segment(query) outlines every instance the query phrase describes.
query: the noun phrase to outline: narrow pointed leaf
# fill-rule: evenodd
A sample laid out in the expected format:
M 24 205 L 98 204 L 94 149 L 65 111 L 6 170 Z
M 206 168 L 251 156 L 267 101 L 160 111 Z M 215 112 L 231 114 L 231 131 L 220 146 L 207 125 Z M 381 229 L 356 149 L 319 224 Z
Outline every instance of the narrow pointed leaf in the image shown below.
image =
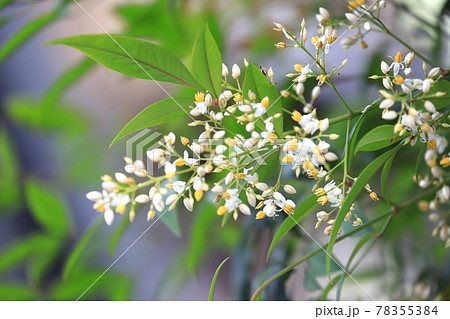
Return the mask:
M 381 178 L 381 188 L 382 194 L 384 199 L 389 203 L 388 197 L 387 194 L 387 181 L 391 167 L 395 157 L 395 154 L 388 159 L 383 167 Z
M 304 218 L 314 209 L 318 206 L 317 197 L 314 193 L 307 198 L 299 204 L 294 213 L 291 217 L 288 216 L 284 221 L 273 238 L 267 254 L 267 260 L 269 259 L 271 252 L 278 241 L 280 241 L 283 236 L 291 229 L 296 226 Z
M 224 259 L 218 267 L 216 271 L 212 280 L 209 293 L 209 297 L 208 299 L 209 301 L 213 301 L 214 299 L 214 294 L 216 282 L 217 278 L 222 267 L 225 263 L 230 257 L 228 257 Z
M 142 79 L 167 82 L 189 86 L 201 92 L 202 88 L 187 69 L 183 63 L 174 55 L 157 45 L 149 42 L 121 35 L 114 35 L 100 34 L 98 35 L 82 35 L 50 41 L 45 45 L 54 44 L 63 44 L 77 49 L 104 66 L 127 76 Z
M 330 238 L 327 250 L 326 267 L 328 276 L 330 276 L 331 256 L 337 237 L 340 228 L 344 220 L 346 214 L 349 210 L 351 206 L 359 194 L 364 188 L 367 183 L 375 174 L 386 162 L 389 158 L 395 154 L 398 150 L 401 145 L 400 146 L 392 149 L 388 151 L 381 155 L 370 163 L 358 176 L 356 181 L 351 188 L 344 201 L 337 215 Z
M 67 236 L 69 232 L 69 225 L 65 211 L 65 207 L 58 197 L 56 196 L 43 184 L 31 179 L 27 181 L 25 188 L 25 194 L 28 206 L 30 209 L 34 219 L 48 234 L 60 238 Z
M 208 25 L 205 25 L 198 34 L 193 50 L 192 63 L 193 73 L 196 79 L 210 92 L 213 97 L 218 98 L 221 91 L 221 79 L 222 60 L 221 53 L 214 38 L 209 29 Z
M 188 97 L 182 97 L 178 98 L 173 98 L 159 101 L 149 106 L 139 113 L 121 130 L 111 143 L 110 147 L 118 141 L 127 135 L 138 130 L 139 130 L 156 125 L 168 122 L 188 115 L 189 111 L 188 105 L 189 106 L 193 104 L 193 99 Z
M 86 247 L 94 235 L 103 224 L 104 223 L 103 216 L 97 220 L 93 222 L 91 226 L 84 232 L 81 238 L 76 245 L 70 254 L 64 267 L 63 272 L 63 282 L 67 281 L 70 277 L 80 259 L 81 256 Z
M 249 64 L 246 71 L 243 87 L 244 96 L 247 97 L 248 91 L 251 90 L 256 96 L 256 102 L 260 102 L 266 95 L 269 99 L 269 104 L 266 115 L 258 118 L 255 122 L 257 126 L 263 129 L 264 125 L 263 120 L 264 116 L 272 116 L 278 113 L 283 113 L 282 104 L 280 94 L 274 85 L 273 86 L 257 66 L 253 64 Z M 283 117 L 281 116 L 273 121 L 275 130 L 279 136 L 283 136 Z
M 399 140 L 399 137 L 394 134 L 394 125 L 383 125 L 375 128 L 362 137 L 358 143 L 356 147 L 355 152 L 364 151 L 373 151 L 381 149 L 389 146 L 393 144 Z

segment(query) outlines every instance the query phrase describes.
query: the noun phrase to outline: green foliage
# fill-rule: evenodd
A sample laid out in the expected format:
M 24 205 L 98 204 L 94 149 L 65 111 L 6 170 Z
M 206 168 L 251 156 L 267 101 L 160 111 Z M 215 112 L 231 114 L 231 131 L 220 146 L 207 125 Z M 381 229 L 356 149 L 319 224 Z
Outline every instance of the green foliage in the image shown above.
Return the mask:
M 326 261 L 326 267 L 328 275 L 330 275 L 331 267 L 331 261 L 330 257 L 333 251 L 334 245 L 344 219 L 352 204 L 356 199 L 356 198 L 367 183 L 380 168 L 385 164 L 387 160 L 391 157 L 398 151 L 398 147 L 388 151 L 381 155 L 370 163 L 358 176 L 356 181 L 351 188 L 350 191 L 343 202 L 335 221 L 333 225 L 333 229 L 330 238 L 329 244 L 327 250 L 328 253 Z
M 282 114 L 282 103 L 280 94 L 274 85 L 270 83 L 266 77 L 257 66 L 253 64 L 249 64 L 246 70 L 244 83 L 243 88 L 244 95 L 247 95 L 249 90 L 256 94 L 256 101 L 261 101 L 264 97 L 268 97 L 270 102 L 267 108 L 267 115 L 272 116 L 278 113 Z M 282 136 L 283 132 L 283 117 L 281 116 L 274 120 L 273 123 L 276 131 L 279 136 Z M 263 116 L 262 116 L 257 120 L 255 121 L 256 125 L 262 129 L 264 129 Z
M 70 277 L 73 272 L 77 266 L 80 266 L 79 261 L 80 263 L 81 256 L 86 247 L 92 239 L 94 235 L 103 224 L 103 220 L 104 219 L 100 218 L 93 223 L 83 234 L 71 252 L 65 264 L 63 271 L 63 281 L 66 282 Z
M 221 53 L 211 32 L 206 24 L 199 33 L 194 45 L 192 57 L 192 70 L 195 77 L 211 94 L 216 100 L 219 96 L 221 91 L 221 82 L 222 78 L 221 74 L 222 66 L 222 58 Z
M 12 208 L 18 204 L 20 196 L 19 171 L 18 163 L 16 158 L 15 151 L 7 133 L 3 128 L 0 131 L 0 203 L 0 208 Z M 6 213 L 3 210 L 2 213 Z
M 36 222 L 49 234 L 59 238 L 63 238 L 69 235 L 69 224 L 64 206 L 58 197 L 54 195 L 50 189 L 42 183 L 35 180 L 31 179 L 27 181 L 25 188 L 25 193 L 27 204 L 31 211 Z
M 310 258 L 307 262 L 307 268 L 305 272 L 305 288 L 311 291 L 314 291 L 322 289 L 321 285 L 317 282 L 317 278 L 326 275 L 327 273 L 325 265 L 326 265 L 326 255 L 324 250 Z M 341 270 L 341 268 L 336 260 L 334 255 L 331 262 L 330 271 L 333 272 Z M 311 243 L 309 247 L 309 253 L 314 252 L 318 247 L 317 243 Z
M 190 97 L 180 97 L 176 98 L 171 98 L 159 101 L 147 107 L 133 118 L 117 135 L 111 143 L 110 147 L 118 141 L 129 134 L 138 130 L 168 122 L 186 116 L 189 112 L 189 106 L 193 104 L 193 99 Z
M 216 270 L 211 283 L 209 292 L 209 296 L 208 300 L 211 301 L 215 300 L 214 299 L 214 294 L 217 278 L 222 267 L 230 257 L 226 257 L 221 263 Z
M 381 186 L 382 194 L 385 200 L 389 203 L 387 188 L 387 182 L 390 170 L 393 162 L 395 158 L 395 153 L 394 156 L 393 156 L 388 159 L 383 167 L 382 173 L 381 176 L 381 180 L 380 182 Z
M 141 79 L 159 81 L 185 85 L 189 86 L 199 91 L 203 90 L 184 65 L 176 56 L 157 45 L 149 42 L 122 35 L 116 35 L 112 36 L 105 34 L 87 35 L 77 36 L 51 41 L 46 44 L 62 44 L 77 49 L 104 66 L 127 76 Z
M 359 141 L 356 147 L 355 152 L 364 151 L 373 151 L 381 149 L 392 145 L 396 143 L 401 137 L 394 135 L 394 125 L 383 125 L 375 128 L 362 137 Z
M 14 284 L 2 284 L 4 285 L 0 285 L 0 300 L 5 301 L 19 301 L 36 300 L 36 296 L 34 292 L 33 292 L 28 288 L 20 285 Z

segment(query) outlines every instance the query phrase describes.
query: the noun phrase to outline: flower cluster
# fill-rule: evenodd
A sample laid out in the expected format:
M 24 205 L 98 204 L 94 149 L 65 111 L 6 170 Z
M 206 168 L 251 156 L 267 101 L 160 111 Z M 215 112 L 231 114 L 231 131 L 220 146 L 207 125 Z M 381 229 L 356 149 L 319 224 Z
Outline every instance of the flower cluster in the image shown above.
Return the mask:
M 422 201 L 418 206 L 423 210 L 430 210 L 435 211 L 429 219 L 440 222 L 434 233 L 440 233 L 440 237 L 450 245 L 449 229 L 446 220 L 450 214 L 438 214 L 439 204 L 449 201 L 450 195 L 449 186 L 445 184 L 445 176 L 443 168 L 450 166 L 447 137 L 438 133 L 450 127 L 445 121 L 448 115 L 439 111 L 431 100 L 438 99 L 447 93 L 431 89 L 442 77 L 439 66 L 428 70 L 426 64 L 423 64 L 424 78 L 414 76 L 411 67 L 415 54 L 410 52 L 403 58 L 402 52 L 398 52 L 390 65 L 383 60 L 380 66 L 383 76 L 374 75 L 370 78 L 377 79 L 382 78 L 382 83 L 386 90 L 379 90 L 383 98 L 379 106 L 382 110 L 382 119 L 396 122 L 393 133 L 402 136 L 407 136 L 411 146 L 415 145 L 418 141 L 425 144 L 424 161 L 429 169 L 429 174 L 413 176 L 420 188 L 426 188 L 432 185 L 443 185 L 430 203 Z

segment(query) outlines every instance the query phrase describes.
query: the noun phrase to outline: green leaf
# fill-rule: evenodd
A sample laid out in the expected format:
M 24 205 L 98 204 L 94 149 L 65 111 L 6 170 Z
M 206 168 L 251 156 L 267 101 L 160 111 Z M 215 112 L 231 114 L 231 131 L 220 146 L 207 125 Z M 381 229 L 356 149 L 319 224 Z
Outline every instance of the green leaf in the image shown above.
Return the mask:
M 307 268 L 305 272 L 305 283 L 308 290 L 313 291 L 323 289 L 318 283 L 316 278 L 326 275 L 326 270 L 325 266 L 326 262 L 326 255 L 324 250 L 307 260 Z M 337 262 L 335 257 L 333 256 L 331 267 L 331 272 L 337 271 L 342 269 Z M 317 248 L 318 244 L 314 243 L 310 243 L 308 253 L 314 252 Z M 319 248 L 321 247 L 319 244 Z
M 25 189 L 25 193 L 27 204 L 30 209 L 35 221 L 42 226 L 47 233 L 58 238 L 62 238 L 68 235 L 69 231 L 69 226 L 64 206 L 60 200 L 46 186 L 35 180 L 30 179 L 26 182 Z
M 37 300 L 36 295 L 28 288 L 20 285 L 6 284 L 2 284 L 4 285 L 0 285 L 0 300 L 5 301 L 20 301 Z
M 103 218 L 99 218 L 92 223 L 89 227 L 83 234 L 80 240 L 79 240 L 67 259 L 66 263 L 63 270 L 63 281 L 65 282 L 69 279 L 75 268 L 79 262 L 81 256 L 86 247 L 93 236 L 103 224 Z
M 356 147 L 355 152 L 364 151 L 373 151 L 381 149 L 389 146 L 393 144 L 398 141 L 400 137 L 394 135 L 394 125 L 383 125 L 375 128 L 362 137 Z
M 94 61 L 88 58 L 84 58 L 62 74 L 58 79 L 54 81 L 52 86 L 48 89 L 46 94 L 43 99 L 43 105 L 50 105 L 54 106 L 58 100 L 65 91 L 68 88 L 75 82 L 80 79 L 83 75 L 95 65 Z
M 30 259 L 27 265 L 27 271 L 31 282 L 33 286 L 39 285 L 43 280 L 44 276 L 50 272 L 58 258 L 64 243 L 58 239 L 45 235 L 38 234 L 34 240 L 35 247 L 31 254 Z
M 189 106 L 193 104 L 193 99 L 188 97 L 182 97 L 178 98 L 173 98 L 159 101 L 147 107 L 133 118 L 118 134 L 111 143 L 110 147 L 127 135 L 138 130 L 164 123 L 186 116 L 189 111 L 188 105 Z
M 77 49 L 104 66 L 127 76 L 142 79 L 167 82 L 189 86 L 199 91 L 203 91 L 201 87 L 184 65 L 179 58 L 157 45 L 149 42 L 121 35 L 116 35 L 112 36 L 105 34 L 97 35 L 82 35 L 50 41 L 45 45 L 54 44 L 63 44 Z
M 15 122 L 20 125 L 28 128 L 32 128 L 45 131 L 56 130 L 72 135 L 78 135 L 85 130 L 86 126 L 85 119 L 73 110 L 65 106 L 56 108 L 49 104 L 45 104 L 39 101 L 30 100 L 19 96 L 8 99 L 8 106 L 7 111 L 10 118 Z
M 328 276 L 330 276 L 330 269 L 331 261 L 330 257 L 333 251 L 334 245 L 336 241 L 338 233 L 344 220 L 346 214 L 349 210 L 351 206 L 361 191 L 369 181 L 375 174 L 386 162 L 389 158 L 395 154 L 402 145 L 401 143 L 399 146 L 388 151 L 381 155 L 370 163 L 359 175 L 356 181 L 351 188 L 344 201 L 338 213 L 334 223 L 332 233 L 330 237 L 329 244 L 327 250 L 328 254 L 326 260 L 326 267 Z
M 277 113 L 283 113 L 282 104 L 280 94 L 274 85 L 271 84 L 267 78 L 263 74 L 257 66 L 253 64 L 249 64 L 246 70 L 245 78 L 243 86 L 243 93 L 247 96 L 249 90 L 255 93 L 257 102 L 260 102 L 266 95 L 269 99 L 269 104 L 266 115 L 272 116 Z M 280 137 L 283 136 L 283 117 L 281 116 L 273 121 L 275 130 Z M 264 115 L 255 121 L 256 125 L 264 130 L 264 125 L 262 117 L 264 117 Z
M 19 181 L 19 172 L 18 161 L 16 158 L 15 151 L 7 133 L 4 128 L 0 130 L 0 203 L 0 207 L 6 207 L 8 208 L 20 205 L 20 197 L 21 193 Z M 7 210 L 2 210 L 3 214 Z
M 27 24 L 10 38 L 6 41 L 0 49 L 0 64 L 31 37 L 47 25 L 58 17 L 60 13 L 60 9 L 56 9 L 50 13 L 42 15 L 34 19 Z
M 222 60 L 221 53 L 214 38 L 209 29 L 207 23 L 201 30 L 198 35 L 193 48 L 192 61 L 193 74 L 198 81 L 210 92 L 213 97 L 218 98 L 221 91 L 221 82 L 222 78 L 221 74 L 222 66 Z
M 387 160 L 383 168 L 381 176 L 381 188 L 382 194 L 385 200 L 389 203 L 386 186 L 387 185 L 387 181 L 391 167 L 395 157 L 395 154 Z
M 14 267 L 30 257 L 36 247 L 35 243 L 34 245 L 35 235 L 29 237 L 20 239 L 18 241 L 8 245 L 2 252 L 0 256 L 0 272 L 4 272 L 10 268 Z
M 213 301 L 214 299 L 214 292 L 217 278 L 222 267 L 225 263 L 230 257 L 228 257 L 224 259 L 218 267 L 216 271 L 212 280 L 209 293 L 209 297 L 208 299 L 209 301 Z
M 268 251 L 267 256 L 267 260 L 269 259 L 271 252 L 276 244 L 286 233 L 300 222 L 304 218 L 314 209 L 319 205 L 317 201 L 317 196 L 314 194 L 312 194 L 298 205 L 293 215 L 288 216 L 284 221 L 273 238 Z
M 161 213 L 157 212 L 157 215 L 160 216 L 161 221 L 164 223 L 175 236 L 180 237 L 181 235 L 181 231 L 178 218 L 178 215 L 175 209 L 171 211 L 166 211 Z

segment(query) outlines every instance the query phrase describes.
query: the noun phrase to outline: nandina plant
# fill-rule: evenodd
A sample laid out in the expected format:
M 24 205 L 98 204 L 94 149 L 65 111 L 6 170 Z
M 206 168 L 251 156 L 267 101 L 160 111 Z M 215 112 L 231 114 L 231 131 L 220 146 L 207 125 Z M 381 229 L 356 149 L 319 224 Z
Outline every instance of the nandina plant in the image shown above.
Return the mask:
M 190 88 L 191 96 L 171 96 L 148 107 L 134 117 L 118 134 L 112 144 L 138 130 L 182 118 L 186 120 L 180 136 L 171 131 L 146 151 L 147 159 L 125 157 L 124 172 L 101 176 L 101 190 L 88 192 L 87 198 L 94 202 L 93 208 L 103 214 L 106 224 L 112 225 L 117 215 L 127 214 L 130 222 L 134 222 L 139 205 L 145 210 L 148 221 L 157 220 L 181 206 L 195 214 L 202 201 L 213 203 L 223 226 L 232 219 L 238 224 L 242 218 L 252 218 L 254 223 L 281 223 L 274 235 L 267 253 L 268 260 L 272 251 L 293 228 L 299 228 L 312 238 L 311 233 L 319 231 L 329 236 L 329 240 L 267 279 L 263 278 L 250 299 L 257 299 L 265 288 L 317 254 L 326 251 L 325 268 L 330 283 L 323 288 L 322 299 L 326 298 L 330 289 L 339 283 L 339 295 L 345 277 L 350 276 L 359 263 L 355 257 L 362 247 L 369 247 L 388 230 L 393 217 L 408 208 L 416 206 L 427 213 L 436 226 L 429 236 L 438 236 L 446 247 L 450 246 L 448 218 L 450 152 L 448 148 L 449 83 L 445 78 L 448 73 L 391 32 L 379 17 L 387 4 L 383 0 L 369 1 L 348 1 L 349 12 L 343 17 L 335 17 L 324 8 L 320 8 L 315 29 L 302 20 L 299 30 L 288 31 L 281 23 L 274 22 L 274 31 L 280 33 L 280 40 L 274 47 L 283 50 L 302 50 L 309 58 L 283 70 L 264 69 L 245 60 L 243 65 L 234 64 L 229 68 L 222 62 L 222 55 L 207 24 L 201 29 L 193 46 L 192 63 L 188 69 L 177 57 L 156 44 L 122 35 L 85 35 L 55 40 L 48 44 L 63 44 L 77 49 L 104 66 L 130 77 L 172 83 Z M 345 70 L 352 67 L 352 60 L 346 59 L 336 66 L 327 61 L 343 34 L 341 44 L 345 49 L 358 43 L 362 49 L 367 48 L 366 36 L 372 32 L 380 32 L 399 41 L 405 48 L 382 61 L 377 72 L 370 77 L 379 87 L 378 96 L 367 96 L 364 106 L 352 105 L 333 83 Z M 390 174 L 391 167 L 396 167 L 396 158 L 404 152 L 414 159 L 416 188 L 401 202 L 391 201 L 387 185 L 399 175 Z M 316 105 L 324 86 L 331 88 L 339 102 L 341 114 L 328 119 Z M 354 249 L 347 263 L 339 264 L 332 255 L 335 244 L 359 233 L 365 234 Z M 289 69 L 287 76 L 291 81 L 287 87 L 279 87 L 274 81 L 274 72 L 284 72 Z M 364 167 L 356 166 L 353 159 L 363 151 L 371 159 Z M 370 216 L 363 212 L 381 203 L 386 211 Z M 302 226 L 304 218 L 315 214 L 315 227 Z M 413 64 L 422 64 L 422 73 L 413 72 Z M 337 275 L 332 274 L 336 263 L 343 270 Z

